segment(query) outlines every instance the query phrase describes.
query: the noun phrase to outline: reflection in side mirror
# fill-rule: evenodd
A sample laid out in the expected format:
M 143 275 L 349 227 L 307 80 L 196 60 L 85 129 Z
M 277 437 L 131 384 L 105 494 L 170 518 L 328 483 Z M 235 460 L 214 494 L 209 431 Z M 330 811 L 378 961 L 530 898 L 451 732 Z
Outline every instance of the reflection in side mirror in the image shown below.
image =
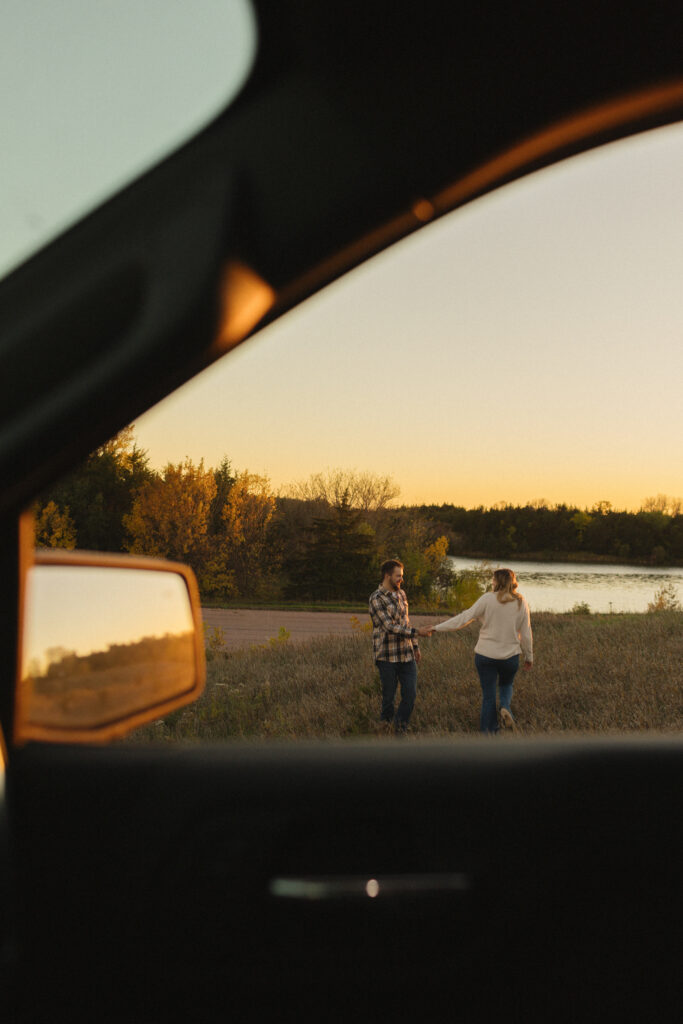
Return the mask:
M 194 577 L 185 567 L 160 562 L 69 553 L 40 554 L 27 579 L 22 663 L 18 689 L 16 738 L 76 742 L 91 742 L 111 739 L 194 699 L 202 689 L 204 677 L 203 650 L 199 626 L 201 619 Z

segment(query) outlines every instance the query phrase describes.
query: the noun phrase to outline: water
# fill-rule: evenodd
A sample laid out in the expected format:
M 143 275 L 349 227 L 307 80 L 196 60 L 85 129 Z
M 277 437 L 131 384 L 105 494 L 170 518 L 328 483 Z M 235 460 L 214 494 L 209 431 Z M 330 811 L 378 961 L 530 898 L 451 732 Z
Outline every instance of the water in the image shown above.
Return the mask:
M 683 605 L 683 568 L 662 568 L 621 565 L 607 565 L 527 562 L 511 558 L 502 561 L 490 560 L 491 569 L 502 566 L 512 568 L 517 575 L 520 591 L 528 601 L 531 611 L 570 611 L 576 604 L 585 603 L 595 612 L 644 612 L 662 586 L 672 584 L 677 597 Z M 458 557 L 449 559 L 455 570 L 479 567 L 482 561 Z

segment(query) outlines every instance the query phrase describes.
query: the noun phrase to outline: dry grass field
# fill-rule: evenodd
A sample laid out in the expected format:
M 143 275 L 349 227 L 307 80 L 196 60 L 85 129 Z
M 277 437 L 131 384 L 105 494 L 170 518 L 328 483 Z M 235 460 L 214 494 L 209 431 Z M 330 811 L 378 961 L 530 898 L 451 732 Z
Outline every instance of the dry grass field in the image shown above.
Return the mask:
M 512 705 L 521 736 L 579 733 L 683 732 L 683 611 L 644 614 L 594 615 L 538 613 L 532 617 L 536 658 L 533 671 L 518 673 Z M 372 660 L 371 636 L 359 628 L 349 635 L 320 638 L 294 644 L 283 633 L 266 644 L 226 651 L 209 641 L 207 688 L 199 701 L 134 734 L 128 742 L 164 741 L 197 742 L 268 738 L 289 739 L 378 736 L 379 678 Z M 439 737 L 477 734 L 481 692 L 472 659 L 477 630 L 471 628 L 421 641 L 424 653 L 410 737 Z

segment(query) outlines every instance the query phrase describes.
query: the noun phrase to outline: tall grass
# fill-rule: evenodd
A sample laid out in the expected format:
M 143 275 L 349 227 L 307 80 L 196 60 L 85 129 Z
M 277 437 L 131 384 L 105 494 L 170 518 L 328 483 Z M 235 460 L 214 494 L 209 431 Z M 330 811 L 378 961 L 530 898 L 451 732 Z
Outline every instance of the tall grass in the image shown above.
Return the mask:
M 653 614 L 593 615 L 540 613 L 533 616 L 535 662 L 532 671 L 517 674 L 512 705 L 522 735 L 574 733 L 626 733 L 641 731 L 683 732 L 683 612 L 670 611 Z M 380 696 L 379 676 L 372 660 L 371 636 L 359 631 L 347 637 L 321 638 L 297 645 L 281 639 L 266 646 L 211 654 L 206 691 L 196 703 L 134 733 L 130 741 L 220 741 L 238 738 L 334 738 L 377 734 Z M 419 672 L 417 701 L 411 722 L 411 732 L 419 737 L 472 734 L 477 733 L 481 695 L 472 657 L 477 631 L 472 628 L 422 641 L 423 659 Z

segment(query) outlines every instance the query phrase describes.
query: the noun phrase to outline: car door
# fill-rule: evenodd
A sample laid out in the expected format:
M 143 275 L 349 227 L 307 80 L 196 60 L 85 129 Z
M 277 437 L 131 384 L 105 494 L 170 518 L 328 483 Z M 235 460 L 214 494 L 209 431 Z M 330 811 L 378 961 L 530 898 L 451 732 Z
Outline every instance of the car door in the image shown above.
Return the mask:
M 508 8 L 486 3 L 470 10 L 436 3 L 405 16 L 383 3 L 344 6 L 291 2 L 252 5 L 259 42 L 253 68 L 232 103 L 23 261 L 1 283 L 0 566 L 3 582 L 0 706 L 5 760 L 3 1001 L 15 1020 L 255 1019 L 292 1012 L 309 1019 L 464 1018 L 601 1019 L 609 1014 L 671 1020 L 680 1003 L 680 740 L 521 742 L 503 749 L 472 743 L 254 745 L 185 749 L 19 744 L 13 731 L 16 672 L 30 542 L 21 513 L 51 480 L 172 388 L 352 266 L 431 219 L 532 168 L 619 135 L 680 117 L 682 107 L 680 11 L 671 3 L 641 5 L 629 19 L 606 4 L 580 3 L 559 14 L 531 1 Z

